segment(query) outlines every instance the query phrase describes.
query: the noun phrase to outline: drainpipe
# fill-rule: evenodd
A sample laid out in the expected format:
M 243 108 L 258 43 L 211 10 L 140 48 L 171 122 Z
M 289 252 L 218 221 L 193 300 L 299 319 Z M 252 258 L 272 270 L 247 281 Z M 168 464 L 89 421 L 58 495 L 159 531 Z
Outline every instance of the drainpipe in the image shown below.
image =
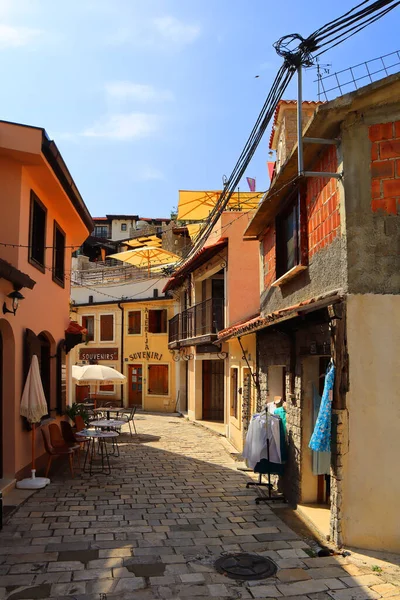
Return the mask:
M 120 370 L 123 375 L 124 361 L 124 309 L 120 302 L 117 303 L 119 309 L 121 310 L 121 331 L 120 354 Z M 122 407 L 124 404 L 124 384 L 122 384 L 121 387 L 121 401 Z

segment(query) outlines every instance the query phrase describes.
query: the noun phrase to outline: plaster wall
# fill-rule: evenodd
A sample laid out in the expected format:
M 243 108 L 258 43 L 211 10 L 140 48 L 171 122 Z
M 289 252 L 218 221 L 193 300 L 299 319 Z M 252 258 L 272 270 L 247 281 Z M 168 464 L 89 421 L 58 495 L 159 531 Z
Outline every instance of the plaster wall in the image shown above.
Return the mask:
M 400 450 L 399 426 L 400 422 L 400 374 L 398 366 L 398 350 L 400 346 L 400 295 L 368 295 L 349 295 L 347 302 L 347 335 L 350 360 L 350 384 L 347 400 L 349 419 L 349 448 L 345 468 L 343 500 L 343 542 L 347 545 L 371 549 L 400 552 L 400 515 L 397 502 L 400 497 L 400 483 L 398 461 Z
M 105 285 L 101 286 L 88 283 L 86 288 L 85 285 L 72 285 L 71 290 L 71 298 L 76 304 L 89 303 L 89 296 L 93 296 L 93 302 L 99 302 L 112 301 L 114 297 L 116 299 L 133 299 L 150 298 L 154 295 L 154 290 L 158 290 L 159 295 L 161 296 L 163 287 L 169 279 L 157 277 L 157 278 L 137 282 L 125 283 L 117 283 L 109 285 Z
M 369 127 L 374 124 L 385 123 L 400 119 L 399 101 L 394 105 L 375 108 L 364 112 L 362 118 L 356 119 L 351 114 L 342 125 L 343 157 L 345 168 L 344 180 L 347 239 L 348 271 L 348 292 L 356 294 L 362 293 L 397 294 L 400 288 L 400 215 L 382 210 L 374 210 L 371 171 L 372 143 L 369 136 Z M 378 163 L 382 165 L 385 161 Z
M 23 422 L 19 414 L 19 406 L 24 384 L 23 372 L 24 334 L 26 329 L 30 329 L 37 335 L 44 333 L 49 341 L 51 357 L 55 355 L 58 342 L 64 338 L 64 332 L 69 322 L 69 294 L 70 290 L 71 246 L 82 243 L 88 232 L 60 186 L 56 184 L 52 175 L 47 172 L 41 156 L 36 157 L 40 164 L 24 167 L 1 154 L 0 159 L 0 172 L 2 179 L 2 206 L 5 212 L 5 217 L 0 224 L 0 236 L 2 240 L 23 246 L 11 251 L 0 247 L 0 256 L 31 277 L 37 283 L 32 290 L 26 289 L 21 290 L 25 298 L 21 303 L 16 314 L 6 314 L 3 319 L 13 331 L 6 339 L 6 353 L 12 352 L 13 368 L 8 355 L 9 369 L 7 373 L 14 373 L 13 381 L 8 377 L 7 389 L 4 396 L 4 403 L 7 427 L 15 431 L 6 432 L 7 439 L 14 438 L 14 447 L 6 453 L 5 474 L 13 476 L 29 463 L 31 456 L 31 435 L 24 427 Z M 55 220 L 65 233 L 65 281 L 63 287 L 54 282 L 52 276 L 52 247 L 45 250 L 45 269 L 44 273 L 28 262 L 28 257 L 30 210 L 30 193 L 32 188 L 47 208 L 46 235 L 46 246 L 53 246 L 54 222 Z M 51 393 L 50 408 L 56 408 L 56 360 L 51 358 Z M 6 299 L 6 295 L 14 289 L 9 282 L 2 281 L 0 289 L 0 306 Z M 41 436 L 36 436 L 36 454 L 39 458 L 44 452 Z M 0 144 L 2 139 L 3 129 L 0 125 Z

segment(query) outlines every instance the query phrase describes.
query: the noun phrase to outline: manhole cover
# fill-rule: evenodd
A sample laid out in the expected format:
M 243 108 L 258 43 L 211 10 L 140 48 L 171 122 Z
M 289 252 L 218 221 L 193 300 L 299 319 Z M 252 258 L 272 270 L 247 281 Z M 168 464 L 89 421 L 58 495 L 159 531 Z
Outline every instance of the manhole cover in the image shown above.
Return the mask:
M 214 566 L 218 572 L 227 576 L 233 579 L 248 580 L 255 580 L 267 578 L 276 574 L 277 567 L 273 561 L 267 558 L 261 556 L 245 553 L 240 553 L 238 554 L 232 554 L 221 557 L 216 561 Z

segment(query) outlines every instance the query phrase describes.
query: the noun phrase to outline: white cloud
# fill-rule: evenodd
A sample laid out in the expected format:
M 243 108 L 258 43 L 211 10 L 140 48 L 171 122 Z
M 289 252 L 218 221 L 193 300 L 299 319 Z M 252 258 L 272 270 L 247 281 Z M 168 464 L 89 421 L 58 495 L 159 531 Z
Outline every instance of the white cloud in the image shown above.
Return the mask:
M 125 141 L 147 137 L 152 134 L 158 131 L 160 126 L 160 120 L 158 116 L 146 113 L 129 113 L 127 114 L 116 114 L 105 117 L 104 120 L 98 122 L 93 126 L 85 130 L 82 134 L 85 137 L 101 138 L 115 140 Z
M 185 23 L 172 16 L 166 16 L 164 17 L 156 18 L 153 22 L 158 33 L 168 42 L 178 45 L 188 44 L 193 42 L 201 35 L 201 29 L 199 25 Z
M 143 181 L 160 181 L 166 179 L 163 173 L 158 169 L 148 165 L 140 168 L 136 170 L 136 174 L 135 179 Z
M 25 46 L 29 44 L 40 36 L 42 32 L 40 30 L 26 27 L 20 27 L 0 24 L 0 48 L 5 48 L 9 47 L 13 48 Z
M 115 81 L 105 84 L 106 92 L 109 98 L 117 100 L 132 100 L 141 102 L 156 101 L 170 101 L 174 98 L 172 93 L 168 90 L 158 90 L 151 85 L 139 84 L 127 81 Z

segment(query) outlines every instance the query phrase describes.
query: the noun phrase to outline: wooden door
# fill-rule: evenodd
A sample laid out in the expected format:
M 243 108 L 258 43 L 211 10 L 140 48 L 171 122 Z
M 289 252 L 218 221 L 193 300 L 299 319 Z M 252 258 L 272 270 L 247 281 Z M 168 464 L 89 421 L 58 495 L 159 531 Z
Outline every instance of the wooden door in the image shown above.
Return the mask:
M 202 383 L 203 399 L 203 420 L 224 422 L 224 360 L 202 360 L 202 371 L 203 379 Z
M 90 397 L 90 386 L 82 386 L 76 385 L 75 388 L 75 400 L 77 403 L 81 403 L 85 401 L 86 399 Z
M 143 369 L 142 365 L 138 364 L 134 364 L 132 365 L 128 365 L 128 374 L 129 394 L 128 398 L 129 406 L 137 406 L 142 407 L 143 385 Z

